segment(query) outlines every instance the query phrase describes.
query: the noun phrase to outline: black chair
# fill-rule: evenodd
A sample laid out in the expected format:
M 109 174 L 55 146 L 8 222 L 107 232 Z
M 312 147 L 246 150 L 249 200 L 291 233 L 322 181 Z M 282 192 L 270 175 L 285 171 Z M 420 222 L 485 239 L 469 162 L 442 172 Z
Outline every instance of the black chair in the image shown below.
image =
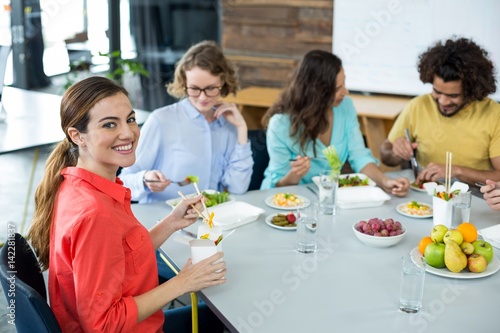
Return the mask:
M 255 130 L 248 130 L 248 137 L 251 143 L 252 155 L 254 162 L 253 171 L 250 184 L 248 190 L 253 190 L 260 189 L 261 184 L 264 178 L 264 172 L 268 165 L 269 161 L 269 157 L 266 144 L 266 129 L 257 129 Z
M 19 234 L 15 233 L 14 238 L 9 238 L 0 251 L 0 281 L 8 302 L 8 321 L 13 320 L 18 333 L 33 333 L 31 332 L 43 333 L 62 332 L 60 327 L 47 301 L 47 297 L 44 279 L 39 267 L 37 259 L 30 246 L 24 238 Z

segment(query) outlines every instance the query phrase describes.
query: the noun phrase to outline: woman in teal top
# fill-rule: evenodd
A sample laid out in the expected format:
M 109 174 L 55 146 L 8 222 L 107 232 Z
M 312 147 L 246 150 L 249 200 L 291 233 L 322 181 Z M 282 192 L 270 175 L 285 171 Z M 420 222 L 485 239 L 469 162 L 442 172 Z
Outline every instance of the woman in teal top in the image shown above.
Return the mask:
M 408 178 L 390 179 L 377 166 L 378 162 L 364 143 L 357 119 L 357 114 L 351 99 L 347 97 L 348 91 L 345 86 L 345 76 L 340 59 L 331 53 L 320 50 L 313 50 L 306 54 L 279 98 L 264 116 L 263 123 L 267 130 L 267 144 L 270 160 L 261 189 L 308 183 L 312 183 L 312 177 L 318 175 L 321 170 L 331 168 L 322 151 L 333 144 L 343 165 L 347 160 L 355 172 L 364 173 L 386 191 L 398 196 L 406 196 L 409 186 Z

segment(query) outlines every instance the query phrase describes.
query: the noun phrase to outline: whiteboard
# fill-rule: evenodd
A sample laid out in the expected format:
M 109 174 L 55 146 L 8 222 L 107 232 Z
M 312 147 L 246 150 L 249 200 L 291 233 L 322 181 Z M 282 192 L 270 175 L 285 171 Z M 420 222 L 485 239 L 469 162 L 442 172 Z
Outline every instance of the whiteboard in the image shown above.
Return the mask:
M 334 0 L 333 52 L 342 59 L 345 72 L 347 88 L 354 91 L 373 93 L 383 93 L 414 96 L 431 92 L 432 84 L 424 84 L 420 81 L 417 69 L 418 56 L 438 41 L 448 39 L 454 36 L 470 38 L 487 51 L 496 68 L 497 92 L 489 97 L 500 102 L 500 20 L 498 16 L 500 12 L 500 1 L 496 0 Z

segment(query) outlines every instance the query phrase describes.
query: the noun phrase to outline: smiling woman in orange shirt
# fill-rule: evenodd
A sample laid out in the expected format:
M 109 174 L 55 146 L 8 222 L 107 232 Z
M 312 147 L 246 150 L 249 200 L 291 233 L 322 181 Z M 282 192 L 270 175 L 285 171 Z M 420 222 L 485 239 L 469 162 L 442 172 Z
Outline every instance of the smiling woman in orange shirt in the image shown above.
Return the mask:
M 172 233 L 195 222 L 198 214 L 189 205 L 201 206 L 201 196 L 181 202 L 172 212 L 148 232 L 134 216 L 130 208 L 131 194 L 116 175 L 119 166 L 131 166 L 135 161 L 135 151 L 140 133 L 126 90 L 109 79 L 93 76 L 70 87 L 63 97 L 61 104 L 61 124 L 66 137 L 54 150 L 48 159 L 43 179 L 36 192 L 34 220 L 29 235 L 44 270 L 49 268 L 49 291 L 51 307 L 64 332 L 160 332 L 164 330 L 174 332 L 189 331 L 191 327 L 182 327 L 179 321 L 190 323 L 190 308 L 185 309 L 177 318 L 168 316 L 166 321 L 161 309 L 172 300 L 183 294 L 224 283 L 225 266 L 223 262 L 215 264 L 224 254 L 219 253 L 195 265 L 189 260 L 177 276 L 158 286 L 155 251 Z M 222 325 L 207 309 L 201 309 L 200 316 L 200 329 L 205 324 L 212 330 L 222 331 Z

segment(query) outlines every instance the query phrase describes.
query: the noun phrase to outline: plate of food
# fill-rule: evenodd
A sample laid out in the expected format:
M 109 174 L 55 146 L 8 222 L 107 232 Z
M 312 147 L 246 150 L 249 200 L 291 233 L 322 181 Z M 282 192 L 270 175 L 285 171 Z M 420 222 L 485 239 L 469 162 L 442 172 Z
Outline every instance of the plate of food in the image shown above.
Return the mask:
M 359 173 L 355 173 L 351 174 L 343 174 L 339 175 L 339 188 L 357 187 L 366 186 L 376 186 L 376 183 L 366 175 Z M 319 188 L 319 176 L 313 176 L 312 180 Z
M 214 190 L 207 189 L 201 192 L 207 199 L 205 203 L 208 208 L 211 207 L 222 204 L 235 201 L 235 199 L 230 196 L 228 192 L 221 192 Z M 173 208 L 177 206 L 177 205 L 182 199 L 180 196 L 179 198 L 171 199 L 166 201 L 165 203 Z M 197 196 L 197 193 L 193 193 L 186 195 L 187 198 L 191 198 Z
M 405 216 L 415 218 L 429 218 L 433 216 L 433 212 L 432 205 L 426 203 L 414 201 L 412 201 L 405 203 L 401 204 L 396 207 L 397 212 Z
M 366 175 L 365 174 L 357 173 L 353 173 L 351 174 L 343 174 L 339 175 L 339 188 L 349 187 L 370 186 L 376 186 L 376 183 Z
M 292 212 L 291 212 L 287 214 L 278 213 L 280 214 L 272 214 L 267 216 L 265 220 L 266 224 L 267 224 L 272 227 L 280 230 L 284 230 L 288 231 L 297 229 L 296 221 L 296 217 L 294 213 Z
M 415 182 L 411 182 L 413 183 L 410 183 L 410 188 L 413 190 L 420 192 L 426 192 L 427 194 L 427 190 L 424 187 L 425 182 L 419 185 L 415 184 Z M 441 185 L 441 183 L 440 182 L 436 182 L 437 185 Z
M 470 272 L 467 268 L 462 271 L 458 273 L 452 272 L 446 268 L 436 268 L 426 264 L 426 271 L 432 274 L 444 277 L 460 279 L 474 279 L 489 276 L 497 272 L 500 268 L 500 261 L 494 254 L 491 261 L 487 266 L 486 270 L 480 273 L 476 273 Z M 422 255 L 419 251 L 418 247 L 414 247 L 410 253 L 412 260 L 416 263 L 422 263 Z
M 418 185 L 413 182 L 410 184 L 410 188 L 413 190 L 420 192 L 427 192 L 425 188 L 423 187 L 423 183 L 419 185 Z
M 285 193 L 281 192 L 276 194 L 265 199 L 265 204 L 272 208 L 284 210 L 288 210 L 295 209 L 298 207 L 307 207 L 310 203 L 309 199 L 305 197 L 291 193 Z

